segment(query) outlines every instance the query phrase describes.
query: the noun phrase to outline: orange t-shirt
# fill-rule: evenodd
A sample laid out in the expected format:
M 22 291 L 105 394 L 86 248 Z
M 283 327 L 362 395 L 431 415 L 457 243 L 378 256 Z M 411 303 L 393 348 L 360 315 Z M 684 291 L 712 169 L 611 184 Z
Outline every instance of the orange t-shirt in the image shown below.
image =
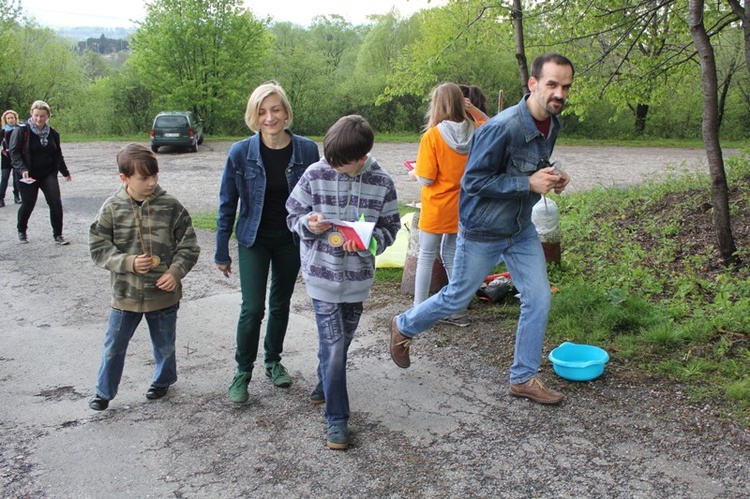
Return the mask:
M 468 154 L 459 154 L 449 147 L 443 139 L 437 126 L 427 129 L 421 139 L 415 169 L 416 176 L 434 180 L 432 185 L 421 187 L 421 211 L 419 219 L 419 228 L 426 232 L 438 234 L 453 234 L 458 232 L 458 206 L 460 187 L 460 182 L 465 170 Z

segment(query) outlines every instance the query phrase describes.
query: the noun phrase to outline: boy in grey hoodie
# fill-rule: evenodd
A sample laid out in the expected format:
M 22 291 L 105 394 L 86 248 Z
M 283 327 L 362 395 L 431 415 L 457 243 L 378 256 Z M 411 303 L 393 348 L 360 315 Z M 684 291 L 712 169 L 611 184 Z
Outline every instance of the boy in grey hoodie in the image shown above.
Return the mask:
M 369 154 L 374 142 L 374 133 L 368 122 L 360 116 L 350 115 L 339 119 L 327 132 L 324 141 L 324 159 L 309 166 L 287 200 L 287 225 L 300 239 L 301 269 L 316 316 L 319 337 L 318 360 L 318 385 L 311 395 L 312 403 L 325 403 L 325 414 L 328 426 L 327 446 L 332 449 L 347 449 L 349 445 L 348 421 L 350 416 L 346 377 L 347 353 L 363 310 L 363 301 L 367 298 L 374 279 L 375 257 L 392 244 L 401 225 L 395 186 L 391 178 Z M 353 240 L 344 240 L 330 221 L 334 219 L 375 223 L 370 242 L 364 240 L 364 250 Z

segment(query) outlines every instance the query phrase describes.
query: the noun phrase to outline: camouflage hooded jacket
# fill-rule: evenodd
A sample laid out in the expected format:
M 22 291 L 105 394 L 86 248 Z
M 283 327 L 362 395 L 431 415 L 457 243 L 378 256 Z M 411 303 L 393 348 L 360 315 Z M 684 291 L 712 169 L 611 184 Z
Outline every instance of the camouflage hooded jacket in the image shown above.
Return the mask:
M 157 185 L 149 200 L 139 205 L 131 200 L 124 187 L 106 200 L 100 209 L 96 219 L 90 226 L 89 237 L 90 252 L 95 265 L 111 271 L 112 307 L 120 310 L 138 312 L 148 312 L 162 309 L 176 304 L 182 297 L 181 280 L 197 262 L 200 250 L 190 215 L 179 201 Z M 145 274 L 135 273 L 133 266 L 136 256 L 144 253 L 158 256 L 160 260 L 158 265 Z M 169 273 L 175 277 L 178 284 L 173 292 L 164 291 L 156 287 L 155 283 L 163 273 Z M 138 221 L 141 225 L 139 236 Z

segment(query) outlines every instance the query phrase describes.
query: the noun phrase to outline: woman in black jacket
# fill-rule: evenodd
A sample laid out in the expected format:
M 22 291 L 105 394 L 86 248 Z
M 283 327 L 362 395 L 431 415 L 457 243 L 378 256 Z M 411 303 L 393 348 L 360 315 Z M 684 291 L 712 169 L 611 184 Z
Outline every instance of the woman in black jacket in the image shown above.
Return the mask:
M 18 212 L 17 230 L 20 243 L 27 243 L 27 225 L 37 200 L 39 189 L 43 192 L 49 208 L 54 240 L 58 245 L 67 245 L 68 241 L 62 237 L 63 221 L 63 210 L 60 189 L 57 177 L 59 171 L 69 183 L 72 178 L 63 158 L 59 133 L 47 123 L 51 115 L 49 106 L 46 102 L 39 100 L 33 103 L 30 109 L 30 118 L 13 132 L 10 142 L 10 156 L 12 165 L 20 179 L 19 190 L 22 202 Z
M 0 137 L 1 143 L 0 150 L 0 163 L 2 174 L 0 182 L 0 207 L 5 207 L 5 195 L 12 176 L 12 187 L 15 203 L 20 204 L 21 202 L 18 190 L 18 176 L 13 169 L 11 163 L 9 153 L 9 141 L 13 131 L 18 125 L 18 114 L 13 110 L 6 110 L 0 119 Z

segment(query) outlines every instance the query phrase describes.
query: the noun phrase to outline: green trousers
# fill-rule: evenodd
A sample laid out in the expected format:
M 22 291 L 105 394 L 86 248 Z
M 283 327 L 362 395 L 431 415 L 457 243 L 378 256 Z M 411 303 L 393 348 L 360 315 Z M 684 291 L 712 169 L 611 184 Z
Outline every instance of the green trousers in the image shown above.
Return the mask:
M 251 372 L 258 353 L 261 324 L 265 314 L 266 292 L 268 286 L 269 270 L 271 279 L 268 300 L 268 315 L 264 345 L 264 362 L 280 361 L 290 313 L 290 303 L 300 266 L 299 248 L 294 242 L 291 232 L 285 230 L 269 233 L 259 233 L 253 247 L 238 246 L 238 254 L 242 301 L 236 336 L 237 346 L 235 358 L 239 372 Z

